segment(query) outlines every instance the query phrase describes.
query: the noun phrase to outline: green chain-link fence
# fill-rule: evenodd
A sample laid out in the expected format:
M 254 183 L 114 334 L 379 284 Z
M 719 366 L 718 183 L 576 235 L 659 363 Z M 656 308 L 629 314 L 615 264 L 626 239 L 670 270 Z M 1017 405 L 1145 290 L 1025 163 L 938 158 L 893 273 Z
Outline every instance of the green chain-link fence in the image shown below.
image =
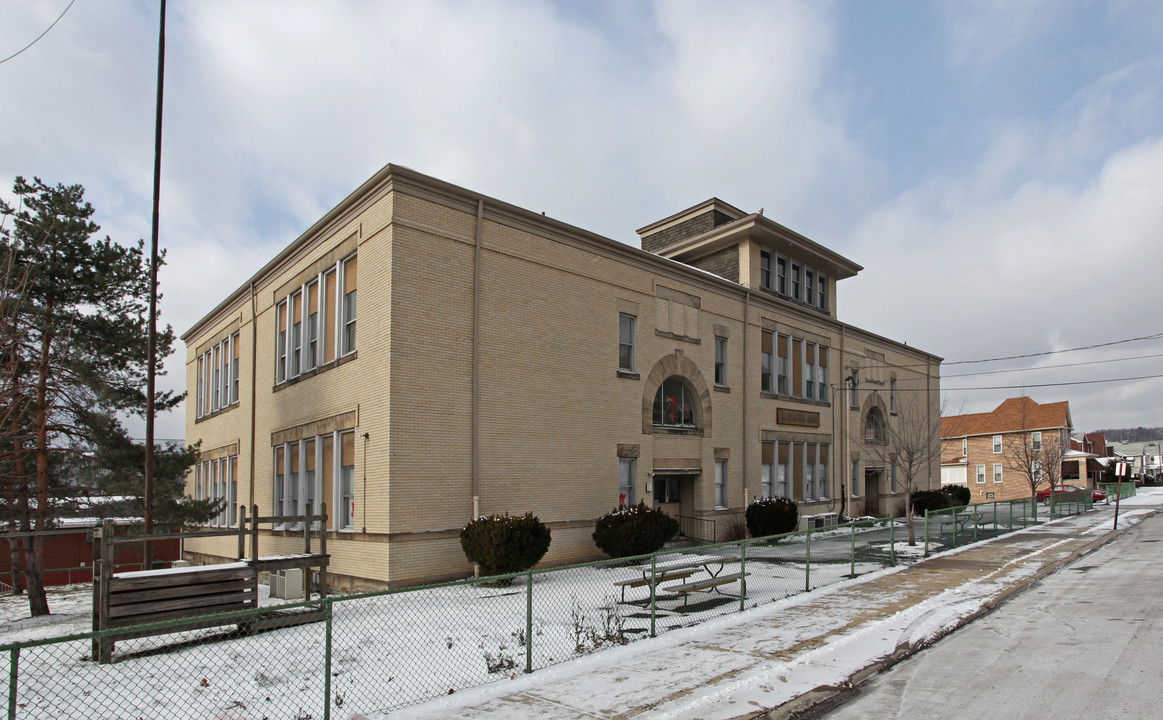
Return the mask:
M 899 520 L 884 518 L 773 537 L 670 551 L 644 556 L 375 593 L 334 597 L 206 617 L 165 623 L 0 645 L 9 662 L 6 705 L 9 718 L 213 718 L 234 720 L 343 718 L 386 712 L 473 686 L 530 672 L 614 645 L 625 644 L 894 565 L 907 530 Z M 117 638 L 112 664 L 91 660 L 95 638 Z M 946 532 L 927 537 L 930 547 L 945 540 Z M 929 515 L 928 528 L 950 524 Z M 996 529 L 1019 526 L 1011 518 Z

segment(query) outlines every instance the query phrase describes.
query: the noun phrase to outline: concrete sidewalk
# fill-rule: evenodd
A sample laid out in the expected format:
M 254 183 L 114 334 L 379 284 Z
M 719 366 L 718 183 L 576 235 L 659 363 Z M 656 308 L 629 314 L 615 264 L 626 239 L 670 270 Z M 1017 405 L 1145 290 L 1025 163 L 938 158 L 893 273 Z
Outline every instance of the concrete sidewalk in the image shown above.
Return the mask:
M 1098 506 L 1091 512 L 961 548 L 922 561 L 759 606 L 754 609 L 576 660 L 509 681 L 467 690 L 385 716 L 391 718 L 706 718 L 782 718 L 820 701 L 911 654 L 984 613 L 1041 578 L 1118 536 L 1112 529 L 1114 506 Z M 1152 507 L 1124 508 L 1119 529 L 1130 525 L 1122 517 L 1156 512 Z

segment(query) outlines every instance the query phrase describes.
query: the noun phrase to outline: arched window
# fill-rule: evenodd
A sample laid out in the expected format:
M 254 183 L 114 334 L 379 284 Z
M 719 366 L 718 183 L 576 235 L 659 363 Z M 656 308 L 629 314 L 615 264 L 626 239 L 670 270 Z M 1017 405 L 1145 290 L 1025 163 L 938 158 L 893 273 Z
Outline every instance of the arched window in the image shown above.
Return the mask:
M 884 442 L 884 420 L 883 415 L 878 407 L 872 407 L 867 414 L 865 422 L 865 442 Z
M 696 428 L 694 405 L 694 399 L 691 392 L 683 381 L 677 376 L 672 376 L 663 381 L 656 394 L 653 406 L 653 422 L 654 426 L 682 428 Z

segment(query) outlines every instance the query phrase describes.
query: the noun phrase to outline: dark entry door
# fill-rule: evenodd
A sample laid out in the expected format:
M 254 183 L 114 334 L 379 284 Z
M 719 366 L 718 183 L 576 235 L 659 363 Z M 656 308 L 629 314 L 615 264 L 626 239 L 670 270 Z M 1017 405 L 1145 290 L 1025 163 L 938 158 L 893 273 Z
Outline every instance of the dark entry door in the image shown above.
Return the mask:
M 880 496 L 881 470 L 878 468 L 866 469 L 865 478 L 865 501 L 864 514 L 870 516 L 876 517 L 881 514 L 880 507 Z

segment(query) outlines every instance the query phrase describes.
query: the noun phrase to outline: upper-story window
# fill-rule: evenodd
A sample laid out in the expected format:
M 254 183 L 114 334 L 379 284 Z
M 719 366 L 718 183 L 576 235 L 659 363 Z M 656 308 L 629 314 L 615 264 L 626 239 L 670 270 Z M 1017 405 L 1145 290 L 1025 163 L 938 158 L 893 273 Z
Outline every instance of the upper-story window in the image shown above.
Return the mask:
M 715 350 L 714 381 L 716 386 L 723 387 L 727 386 L 727 337 L 715 336 Z
M 783 295 L 787 295 L 787 260 L 782 257 L 778 257 L 776 264 L 777 271 L 776 274 L 776 292 Z
M 791 265 L 791 297 L 796 300 L 802 300 L 802 266 L 798 263 L 793 262 Z
M 896 378 L 890 378 L 890 413 L 895 415 L 898 411 L 898 397 L 897 382 Z
M 804 277 L 805 275 L 805 292 L 804 301 L 810 305 L 815 305 L 816 301 L 816 291 L 815 274 L 813 270 L 809 268 L 805 268 Z
M 769 290 L 773 289 L 773 281 L 772 264 L 773 256 L 770 250 L 760 249 L 760 287 Z
M 696 422 L 693 395 L 679 376 L 672 376 L 663 381 L 658 390 L 653 405 L 653 422 L 655 426 L 679 428 L 697 428 Z
M 774 392 L 772 368 L 773 360 L 773 333 L 765 330 L 762 333 L 761 360 L 761 392 Z
M 992 452 L 995 454 L 1002 454 L 1002 435 L 994 435 L 992 439 Z
M 225 410 L 238 403 L 239 391 L 239 332 L 233 332 L 199 355 L 197 362 L 196 417 L 201 418 Z
M 1040 431 L 1035 431 L 1031 433 L 1031 445 L 1032 451 L 1036 453 L 1041 452 L 1042 448 L 1042 435 Z
M 826 312 L 829 310 L 828 303 L 828 281 L 827 276 L 822 273 L 817 273 L 817 296 L 819 308 Z
M 307 279 L 303 284 L 290 292 L 276 307 L 276 358 L 275 377 L 276 383 L 282 383 L 323 366 L 355 351 L 357 264 L 357 256 L 351 255 Z
M 885 429 L 883 416 L 879 408 L 873 407 L 868 412 L 865 421 L 865 442 L 884 442 L 884 435 Z
M 619 313 L 619 370 L 627 372 L 635 372 L 635 350 L 636 316 L 625 313 Z

